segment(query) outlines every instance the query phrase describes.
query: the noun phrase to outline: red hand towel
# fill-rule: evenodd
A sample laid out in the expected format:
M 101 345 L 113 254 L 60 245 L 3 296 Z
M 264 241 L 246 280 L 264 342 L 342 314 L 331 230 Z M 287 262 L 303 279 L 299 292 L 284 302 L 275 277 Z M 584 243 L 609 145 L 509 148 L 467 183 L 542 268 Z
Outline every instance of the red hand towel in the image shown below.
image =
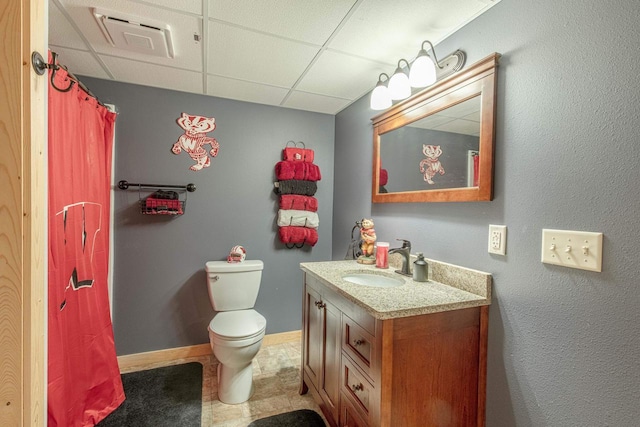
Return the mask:
M 286 161 L 295 161 L 309 163 L 313 163 L 314 157 L 314 151 L 311 149 L 307 149 L 295 147 L 287 147 L 283 149 L 282 155 L 282 159 Z
M 280 209 L 288 209 L 304 210 L 312 212 L 317 212 L 318 206 L 318 200 L 314 197 L 295 194 L 283 194 L 280 198 Z
M 379 185 L 382 186 L 386 185 L 388 181 L 388 171 L 385 169 L 380 168 L 379 181 Z
M 303 227 L 291 226 L 287 226 L 285 227 L 279 227 L 279 237 L 281 242 L 287 244 L 306 244 L 313 246 L 317 243 L 318 239 L 317 230 Z
M 321 180 L 321 174 L 318 166 L 311 163 L 288 161 L 281 161 L 276 164 L 275 171 L 277 180 L 296 180 L 317 181 Z

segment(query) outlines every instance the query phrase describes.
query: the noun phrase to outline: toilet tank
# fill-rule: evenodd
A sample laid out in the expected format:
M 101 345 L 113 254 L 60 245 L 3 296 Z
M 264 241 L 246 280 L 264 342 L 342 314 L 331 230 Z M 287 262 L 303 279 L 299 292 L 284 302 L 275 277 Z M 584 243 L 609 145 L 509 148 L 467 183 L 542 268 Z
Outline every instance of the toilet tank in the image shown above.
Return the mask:
M 259 260 L 245 260 L 244 262 L 234 263 L 229 263 L 225 261 L 210 261 L 205 264 L 207 276 L 207 282 L 210 301 L 215 311 L 227 311 L 247 309 L 253 308 L 258 295 L 263 267 L 263 262 Z

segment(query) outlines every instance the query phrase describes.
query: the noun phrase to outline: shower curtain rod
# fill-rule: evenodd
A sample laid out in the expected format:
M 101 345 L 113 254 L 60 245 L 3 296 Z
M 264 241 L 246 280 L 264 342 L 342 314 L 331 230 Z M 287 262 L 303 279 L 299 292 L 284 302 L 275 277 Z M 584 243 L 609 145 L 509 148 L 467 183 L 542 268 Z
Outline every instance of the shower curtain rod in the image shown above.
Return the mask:
M 51 51 L 52 63 L 39 63 L 38 66 L 44 69 L 44 68 L 53 69 L 50 80 L 52 87 L 57 90 L 61 92 L 68 92 L 72 88 L 75 83 L 77 83 L 80 89 L 81 89 L 89 96 L 97 101 L 99 105 L 106 107 L 98 98 L 98 97 L 91 92 L 75 75 L 68 70 L 66 66 L 58 64 L 57 59 L 58 53 Z M 71 82 L 67 88 L 59 88 L 55 85 L 54 80 L 56 72 L 61 68 L 66 71 Z

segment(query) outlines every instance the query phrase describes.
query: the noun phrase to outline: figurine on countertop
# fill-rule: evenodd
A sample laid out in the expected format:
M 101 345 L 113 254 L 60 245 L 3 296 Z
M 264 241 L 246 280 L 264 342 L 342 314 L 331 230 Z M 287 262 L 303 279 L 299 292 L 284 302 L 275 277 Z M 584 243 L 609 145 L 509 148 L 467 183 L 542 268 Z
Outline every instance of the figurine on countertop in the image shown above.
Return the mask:
M 376 235 L 374 227 L 374 223 L 372 219 L 362 219 L 361 224 L 360 232 L 361 242 L 360 248 L 361 246 L 362 255 L 358 256 L 357 262 L 363 264 L 375 264 L 374 249 L 375 244 L 376 240 Z

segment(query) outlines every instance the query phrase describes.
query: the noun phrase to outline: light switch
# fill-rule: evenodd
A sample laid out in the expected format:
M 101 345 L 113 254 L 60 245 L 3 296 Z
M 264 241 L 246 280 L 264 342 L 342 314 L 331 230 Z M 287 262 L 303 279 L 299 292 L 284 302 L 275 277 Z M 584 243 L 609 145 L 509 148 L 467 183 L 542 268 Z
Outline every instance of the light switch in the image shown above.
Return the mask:
M 543 229 L 542 232 L 542 242 L 541 261 L 544 263 L 558 265 L 566 267 L 602 272 L 602 252 L 603 234 L 595 232 Z

